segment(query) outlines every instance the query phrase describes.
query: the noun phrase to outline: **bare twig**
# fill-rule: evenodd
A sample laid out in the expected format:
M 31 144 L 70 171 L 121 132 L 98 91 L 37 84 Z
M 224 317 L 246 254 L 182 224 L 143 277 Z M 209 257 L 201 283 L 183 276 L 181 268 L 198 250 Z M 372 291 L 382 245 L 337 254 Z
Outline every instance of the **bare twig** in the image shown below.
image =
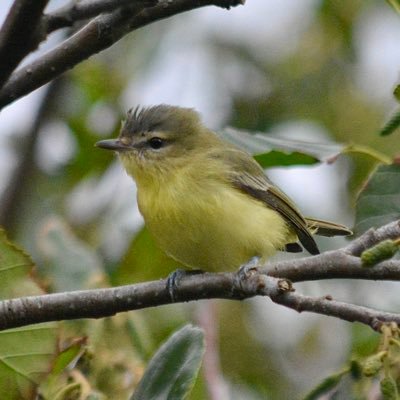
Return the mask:
M 210 5 L 214 5 L 226 8 L 239 4 L 243 4 L 243 0 L 177 0 L 169 1 L 163 0 L 156 6 L 143 9 L 143 5 L 136 3 L 132 6 L 118 9 L 111 13 L 102 15 L 91 21 L 74 35 L 38 59 L 14 72 L 8 81 L 0 91 L 0 108 L 27 94 L 43 85 L 92 55 L 112 45 L 129 32 L 155 21 L 197 8 Z
M 358 256 L 366 249 L 369 248 L 386 239 L 396 239 L 400 237 L 400 221 L 396 221 L 377 229 L 371 229 L 361 236 L 350 243 L 344 250 L 348 253 L 353 255 Z
M 49 0 L 15 0 L 0 31 L 0 89 L 14 70 L 25 56 L 35 49 L 41 41 L 43 37 L 40 31 L 42 13 Z
M 61 28 L 71 26 L 78 21 L 91 18 L 105 12 L 111 12 L 123 6 L 131 5 L 135 3 L 142 7 L 155 6 L 159 0 L 89 0 L 77 2 L 75 0 L 57 10 L 45 16 L 46 26 L 47 32 L 49 33 Z
M 319 298 L 292 293 L 285 293 L 276 297 L 270 297 L 274 302 L 295 310 L 299 312 L 307 311 L 324 315 L 336 317 L 351 322 L 359 322 L 367 325 L 375 330 L 379 330 L 383 323 L 394 322 L 399 324 L 400 320 L 400 314 L 390 313 L 384 312 L 361 306 L 332 300 L 330 296 Z

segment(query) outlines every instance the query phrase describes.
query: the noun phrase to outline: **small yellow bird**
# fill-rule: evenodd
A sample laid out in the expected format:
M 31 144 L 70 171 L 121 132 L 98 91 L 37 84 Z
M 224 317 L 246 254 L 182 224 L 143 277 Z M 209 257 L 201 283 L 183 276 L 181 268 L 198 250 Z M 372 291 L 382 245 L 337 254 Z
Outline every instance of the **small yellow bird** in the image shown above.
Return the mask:
M 312 236 L 313 233 L 328 236 L 352 234 L 345 226 L 309 218 L 304 218 L 288 197 L 267 178 L 259 164 L 246 152 L 223 140 L 203 125 L 197 112 L 192 109 L 159 104 L 153 107 L 130 110 L 117 140 L 103 140 L 95 144 L 99 147 L 117 152 L 127 172 L 136 181 L 138 204 L 148 229 L 160 247 L 170 256 L 186 266 L 207 271 L 225 271 L 239 268 L 256 256 L 263 262 L 278 250 L 295 252 L 303 250 L 297 241 L 312 254 L 318 254 L 319 250 Z

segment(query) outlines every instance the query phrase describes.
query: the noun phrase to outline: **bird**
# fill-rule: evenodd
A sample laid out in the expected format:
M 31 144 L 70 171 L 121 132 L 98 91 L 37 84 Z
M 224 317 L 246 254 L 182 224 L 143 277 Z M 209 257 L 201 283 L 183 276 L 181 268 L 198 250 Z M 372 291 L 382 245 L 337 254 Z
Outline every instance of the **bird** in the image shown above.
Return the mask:
M 304 217 L 290 198 L 269 179 L 262 168 L 249 153 L 224 140 L 203 124 L 199 114 L 194 109 L 162 104 L 148 107 L 138 107 L 129 110 L 118 137 L 97 142 L 96 147 L 116 152 L 126 171 L 136 182 L 138 206 L 150 233 L 160 248 L 169 256 L 190 269 L 198 269 L 209 272 L 231 271 L 239 268 L 255 258 L 262 264 L 278 251 L 299 252 L 305 249 L 312 255 L 319 254 L 319 249 L 312 235 L 334 236 L 352 234 L 351 230 L 343 225 L 317 219 Z

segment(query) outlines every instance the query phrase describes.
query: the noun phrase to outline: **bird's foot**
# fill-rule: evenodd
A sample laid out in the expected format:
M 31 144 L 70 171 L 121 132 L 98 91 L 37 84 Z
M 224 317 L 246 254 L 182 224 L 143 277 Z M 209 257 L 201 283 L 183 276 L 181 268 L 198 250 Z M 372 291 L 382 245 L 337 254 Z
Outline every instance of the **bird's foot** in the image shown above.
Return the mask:
M 175 293 L 177 288 L 179 287 L 179 283 L 181 279 L 187 276 L 201 274 L 205 272 L 199 269 L 188 270 L 182 269 L 181 270 L 180 268 L 170 273 L 167 279 L 166 287 L 169 293 L 172 302 L 175 302 L 177 299 L 176 293 Z
M 241 281 L 247 278 L 251 273 L 253 271 L 257 270 L 257 268 L 260 264 L 261 257 L 257 256 L 253 256 L 247 263 L 240 266 L 236 274 L 239 281 Z

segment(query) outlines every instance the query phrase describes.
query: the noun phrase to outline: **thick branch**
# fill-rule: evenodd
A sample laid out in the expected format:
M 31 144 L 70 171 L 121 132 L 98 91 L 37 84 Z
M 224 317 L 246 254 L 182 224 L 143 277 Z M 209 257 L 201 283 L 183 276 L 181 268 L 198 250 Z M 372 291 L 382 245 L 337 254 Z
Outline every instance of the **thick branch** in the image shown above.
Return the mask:
M 137 2 L 136 5 L 117 10 L 109 14 L 99 16 L 90 22 L 74 35 L 30 64 L 14 72 L 8 81 L 0 91 L 0 108 L 33 91 L 89 57 L 112 45 L 129 32 L 155 21 L 180 13 L 204 6 L 215 5 L 227 8 L 238 4 L 242 4 L 244 0 L 175 0 L 171 1 L 163 0 L 157 6 L 143 9 Z
M 36 49 L 42 38 L 40 30 L 40 23 L 43 11 L 49 0 L 15 0 L 0 31 L 0 87 L 2 87 L 11 74 L 25 56 L 35 49 Z
M 41 322 L 81 318 L 97 318 L 114 315 L 119 312 L 145 308 L 172 303 L 166 280 L 156 281 L 105 289 L 78 291 L 6 300 L 0 302 L 0 329 L 4 329 Z M 253 275 L 240 286 L 238 286 L 235 274 L 226 273 L 224 274 L 212 274 L 188 275 L 181 280 L 174 294 L 177 301 L 187 301 L 212 298 L 241 299 L 263 293 L 278 294 L 279 289 L 278 284 L 280 280 L 262 275 Z
M 166 279 L 150 282 L 113 288 L 70 292 L 5 300 L 0 303 L 0 330 L 37 323 L 82 318 L 100 318 L 113 315 L 120 312 L 158 306 L 173 303 L 170 297 Z M 175 292 L 175 298 L 179 301 L 190 301 L 202 299 L 217 298 L 240 300 L 258 295 L 268 296 L 275 302 L 300 312 L 307 311 L 340 318 L 352 322 L 357 321 L 378 329 L 382 323 L 394 321 L 400 325 L 400 314 L 394 314 L 332 300 L 328 298 L 315 298 L 294 293 L 290 282 L 286 280 L 273 278 L 253 271 L 247 278 L 241 279 L 234 273 L 193 275 L 182 278 Z
M 90 22 L 79 31 L 52 50 L 26 66 L 21 68 L 14 73 L 0 92 L 0 108 L 14 100 L 27 94 L 45 84 L 80 62 L 103 49 L 108 47 L 123 36 L 126 32 L 126 25 L 130 18 L 139 10 L 131 8 L 125 12 L 121 10 L 115 11 L 114 13 L 101 16 Z

